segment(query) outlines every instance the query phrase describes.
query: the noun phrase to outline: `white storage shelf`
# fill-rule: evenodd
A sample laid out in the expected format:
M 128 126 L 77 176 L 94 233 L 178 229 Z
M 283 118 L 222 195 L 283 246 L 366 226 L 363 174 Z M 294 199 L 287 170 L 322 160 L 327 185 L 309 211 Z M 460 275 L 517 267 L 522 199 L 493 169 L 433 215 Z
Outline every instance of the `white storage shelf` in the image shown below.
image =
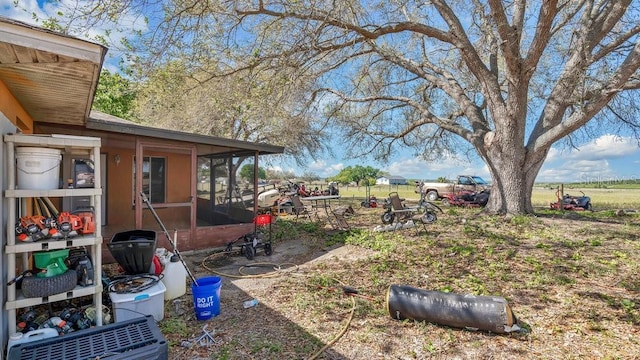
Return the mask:
M 101 190 L 92 188 L 79 188 L 77 189 L 66 189 L 44 190 L 23 190 L 15 189 L 11 190 L 9 189 L 5 191 L 5 197 L 21 198 L 26 197 L 58 197 L 81 196 L 92 196 L 101 194 Z
M 35 306 L 48 303 L 59 301 L 67 300 L 79 297 L 95 295 L 96 291 L 102 291 L 102 285 L 97 285 L 95 286 L 78 286 L 70 291 L 53 295 L 46 297 L 27 298 L 23 297 L 20 291 L 16 291 L 15 300 L 6 302 L 6 310 L 14 310 L 22 308 Z
M 30 253 L 37 251 L 63 249 L 83 246 L 89 248 L 94 270 L 94 286 L 78 286 L 70 291 L 45 297 L 25 298 L 17 288 L 15 284 L 7 286 L 7 300 L 5 304 L 9 316 L 8 321 L 10 334 L 16 333 L 16 313 L 18 309 L 85 296 L 93 296 L 94 307 L 98 308 L 102 307 L 101 258 L 101 248 L 102 240 L 100 218 L 102 188 L 100 181 L 100 154 L 101 138 L 60 135 L 32 135 L 10 134 L 4 136 L 4 141 L 7 145 L 8 164 L 6 174 L 7 189 L 3 192 L 9 206 L 7 217 L 7 242 L 4 251 L 7 256 L 7 279 L 14 279 L 16 275 L 16 256 L 23 256 L 23 266 Z M 32 242 L 16 243 L 14 223 L 16 223 L 17 201 L 23 198 L 40 197 L 58 197 L 63 198 L 73 196 L 90 196 L 94 207 L 95 232 L 91 235 L 77 236 L 72 238 L 64 239 Z M 60 149 L 64 155 L 85 155 L 94 162 L 94 188 L 70 189 L 34 190 L 16 189 L 16 174 L 15 149 L 20 146 L 44 147 Z M 96 311 L 96 325 L 102 325 L 102 311 Z
M 84 246 L 91 246 L 102 242 L 94 236 L 80 236 L 72 238 L 48 241 L 26 242 L 5 246 L 5 253 L 10 254 L 14 254 L 39 251 L 56 250 Z

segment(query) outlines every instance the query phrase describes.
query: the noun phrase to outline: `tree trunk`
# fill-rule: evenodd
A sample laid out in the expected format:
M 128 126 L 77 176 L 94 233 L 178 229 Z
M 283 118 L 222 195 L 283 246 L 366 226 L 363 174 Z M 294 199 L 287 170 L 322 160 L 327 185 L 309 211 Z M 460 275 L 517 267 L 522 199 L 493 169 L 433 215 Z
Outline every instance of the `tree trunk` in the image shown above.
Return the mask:
M 506 167 L 497 166 L 492 173 L 492 188 L 489 199 L 484 211 L 491 214 L 510 215 L 533 213 L 531 202 L 532 187 L 528 187 L 524 172 L 520 169 L 513 169 L 513 167 Z
M 506 215 L 508 216 L 522 214 L 529 214 L 533 213 L 533 207 L 531 201 L 532 189 L 539 170 L 545 157 L 541 156 L 533 164 L 525 161 L 526 149 L 522 146 L 516 146 L 511 144 L 505 148 L 516 150 L 506 151 L 501 151 L 501 149 L 494 141 L 485 154 L 485 160 L 488 165 L 492 180 L 492 188 L 489 199 L 484 211 L 484 213 Z

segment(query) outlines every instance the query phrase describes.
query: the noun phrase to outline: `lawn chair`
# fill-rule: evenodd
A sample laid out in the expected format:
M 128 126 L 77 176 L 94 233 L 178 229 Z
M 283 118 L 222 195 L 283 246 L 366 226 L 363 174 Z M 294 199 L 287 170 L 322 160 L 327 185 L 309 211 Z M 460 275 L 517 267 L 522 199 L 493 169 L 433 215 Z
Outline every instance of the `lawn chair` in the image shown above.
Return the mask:
M 347 217 L 355 215 L 354 209 L 350 206 L 343 206 L 331 211 L 336 219 L 337 227 L 341 230 L 349 230 L 350 226 L 347 220 Z
M 311 218 L 312 211 L 310 211 L 308 207 L 303 204 L 298 195 L 294 195 L 296 196 L 291 196 L 292 204 L 293 204 L 292 213 L 296 215 L 296 221 L 301 216 L 306 217 L 309 221 L 313 220 Z
M 436 218 L 434 213 L 426 209 L 424 213 L 421 206 L 411 207 L 407 207 L 400 198 L 397 192 L 393 192 L 389 194 L 389 201 L 391 204 L 391 212 L 392 220 L 391 224 L 394 229 L 403 228 L 406 223 L 411 219 L 417 228 L 418 224 L 422 224 L 425 231 L 427 231 L 426 224 L 434 222 Z M 417 230 L 417 235 L 419 235 L 419 230 Z

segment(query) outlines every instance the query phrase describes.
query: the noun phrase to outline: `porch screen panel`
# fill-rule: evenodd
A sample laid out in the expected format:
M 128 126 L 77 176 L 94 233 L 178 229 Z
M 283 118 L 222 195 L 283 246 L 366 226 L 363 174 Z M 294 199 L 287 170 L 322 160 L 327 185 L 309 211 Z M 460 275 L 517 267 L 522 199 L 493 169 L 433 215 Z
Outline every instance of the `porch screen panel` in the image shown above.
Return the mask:
M 164 203 L 166 198 L 166 159 L 161 157 L 145 157 L 143 161 L 143 191 L 152 203 Z

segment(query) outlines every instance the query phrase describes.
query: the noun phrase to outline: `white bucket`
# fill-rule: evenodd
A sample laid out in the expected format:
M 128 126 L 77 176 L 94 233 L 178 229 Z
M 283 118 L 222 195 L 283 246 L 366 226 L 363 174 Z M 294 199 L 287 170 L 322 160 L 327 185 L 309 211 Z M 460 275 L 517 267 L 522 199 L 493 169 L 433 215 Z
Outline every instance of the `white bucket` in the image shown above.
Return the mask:
M 59 188 L 59 170 L 61 159 L 61 153 L 60 149 L 28 147 L 16 147 L 17 178 L 17 188 L 31 190 L 47 190 Z

